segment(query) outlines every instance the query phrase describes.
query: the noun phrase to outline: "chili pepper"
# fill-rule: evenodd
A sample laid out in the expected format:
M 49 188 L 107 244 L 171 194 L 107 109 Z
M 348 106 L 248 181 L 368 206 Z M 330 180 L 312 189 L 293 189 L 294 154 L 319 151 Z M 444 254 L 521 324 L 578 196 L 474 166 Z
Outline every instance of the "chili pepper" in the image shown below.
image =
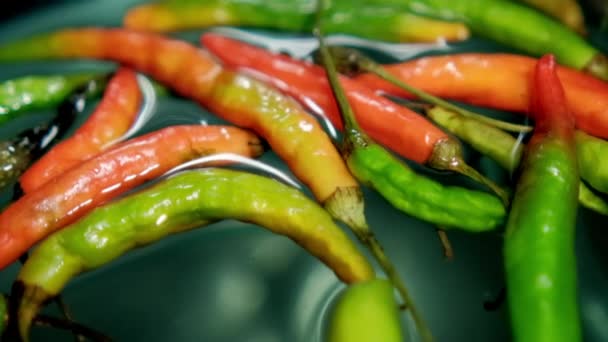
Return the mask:
M 219 25 L 241 26 L 267 28 L 293 32 L 308 32 L 312 29 L 315 1 L 309 0 L 272 1 L 264 0 L 228 0 L 198 1 L 169 1 L 140 5 L 130 10 L 124 19 L 124 26 L 133 29 L 158 32 L 168 32 L 192 29 L 206 28 Z M 328 33 L 346 34 L 386 41 L 431 42 L 439 40 L 454 41 L 464 40 L 469 37 L 469 31 L 464 24 L 432 19 L 401 11 L 396 11 L 390 6 L 370 6 L 354 1 L 333 1 L 326 12 L 324 28 Z
M 594 188 L 604 193 L 608 193 L 608 164 L 605 158 L 608 148 L 608 142 L 594 137 L 577 130 L 575 136 L 580 176 Z
M 77 88 L 92 79 L 100 78 L 101 74 L 81 73 L 82 74 L 62 75 L 51 75 L 45 76 L 41 75 L 21 77 L 0 83 L 0 124 L 4 123 L 14 118 L 23 113 L 34 110 L 51 108 L 58 105 Z
M 480 191 L 474 191 L 459 187 L 444 187 L 439 183 L 419 175 L 378 145 L 360 128 L 355 118 L 349 119 L 348 114 L 352 110 L 343 110 L 345 126 L 342 152 L 352 173 L 361 181 L 373 187 L 395 206 L 401 210 L 411 215 L 448 228 L 459 228 L 471 231 L 482 231 L 494 229 L 502 223 L 506 214 L 504 208 L 496 197 Z M 355 108 L 351 112 L 356 115 Z
M 371 341 L 398 342 L 406 341 L 403 335 L 398 308 L 394 298 L 392 285 L 387 281 L 382 279 L 375 279 L 369 281 L 357 283 L 349 286 L 340 296 L 330 313 L 327 337 L 327 342 L 367 342 Z
M 560 63 L 589 73 L 601 79 L 608 80 L 608 58 L 583 38 L 565 26 L 553 19 L 535 10 L 518 3 L 507 0 L 470 0 L 464 1 L 442 0 L 419 0 L 413 1 L 391 0 L 374 0 L 375 4 L 400 6 L 404 10 L 409 10 L 416 13 L 446 20 L 455 20 L 465 23 L 475 34 L 492 39 L 505 45 L 518 49 L 535 56 L 539 56 L 548 53 L 554 54 Z
M 557 19 L 576 32 L 585 36 L 586 32 L 584 18 L 581 7 L 576 0 L 518 0 L 539 9 Z
M 44 301 L 59 294 L 68 281 L 76 275 L 102 266 L 138 246 L 151 244 L 170 234 L 180 232 L 223 219 L 234 219 L 254 223 L 266 228 L 275 233 L 289 237 L 323 262 L 344 282 L 350 283 L 374 279 L 374 270 L 355 245 L 324 210 L 299 191 L 272 179 L 248 173 L 222 169 L 207 169 L 199 171 L 183 173 L 157 184 L 152 188 L 97 209 L 83 219 L 46 239 L 33 253 L 19 273 L 18 280 L 24 287 L 22 300 L 19 306 L 19 326 L 22 337 L 27 340 L 30 323 Z
M 110 81 L 101 102 L 83 125 L 70 137 L 55 146 L 24 173 L 20 179 L 20 185 L 25 193 L 31 192 L 50 180 L 62 174 L 72 167 L 106 149 L 126 132 L 134 121 L 140 107 L 141 95 L 135 74 L 131 69 L 121 68 Z
M 468 144 L 476 150 L 492 159 L 509 172 L 514 172 L 519 165 L 522 157 L 524 146 L 520 138 L 516 138 L 501 130 L 470 118 L 464 117 L 458 114 L 439 107 L 432 107 L 426 111 L 429 118 Z M 594 193 L 581 181 L 579 185 L 579 203 L 585 207 L 604 215 L 608 215 L 608 203 Z M 577 152 L 578 163 L 581 176 L 589 172 L 585 169 L 597 168 L 597 164 L 601 161 Z M 577 139 L 577 151 L 581 144 Z M 575 135 L 584 134 L 577 130 Z M 596 138 L 592 140 L 597 143 Z
M 528 132 L 533 129 L 528 126 L 513 124 L 491 118 L 468 110 L 437 97 L 410 85 L 400 80 L 390 73 L 385 70 L 382 66 L 355 49 L 336 46 L 331 46 L 328 50 L 339 72 L 346 75 L 351 76 L 367 72 L 371 73 L 412 94 L 418 98 L 430 104 L 436 105 L 460 114 L 461 115 L 472 118 L 498 128 L 509 131 L 520 132 Z M 312 58 L 318 63 L 319 54 L 315 53 Z
M 578 184 L 578 176 L 574 136 L 574 118 L 568 110 L 563 90 L 556 72 L 555 60 L 551 54 L 540 59 L 534 73 L 531 110 L 536 123 L 534 134 L 526 148 L 514 199 L 507 223 L 504 247 L 504 259 L 508 292 L 507 293 L 514 339 L 518 341 L 581 341 L 580 322 L 577 299 L 576 259 L 575 254 L 576 203 Z
M 0 189 L 12 183 L 28 168 L 32 161 L 36 160 L 41 156 L 56 142 L 61 139 L 66 132 L 71 126 L 78 114 L 84 110 L 84 101 L 99 92 L 99 88 L 103 88 L 104 81 L 99 79 L 93 79 L 86 84 L 78 87 L 72 95 L 65 100 L 59 107 L 57 111 L 57 115 L 48 123 L 44 123 L 22 132 L 16 137 L 10 140 L 0 141 Z
M 368 88 L 343 76 L 340 81 L 345 88 L 361 126 L 375 140 L 406 158 L 438 169 L 459 172 L 486 185 L 504 200 L 508 197 L 504 191 L 464 162 L 460 144 L 420 115 L 389 100 L 375 94 Z M 328 118 L 336 128 L 342 129 L 342 123 L 337 105 L 331 94 L 331 88 L 321 67 L 281 55 L 275 54 L 239 41 L 212 34 L 206 34 L 201 38 L 204 45 L 229 67 L 254 70 L 264 79 L 285 92 L 313 110 L 318 115 Z
M 529 108 L 531 89 L 530 80 L 533 74 L 535 59 L 528 57 L 510 54 L 464 53 L 460 54 L 426 57 L 402 63 L 383 66 L 391 73 L 402 81 L 436 96 L 476 105 L 514 112 L 528 112 Z M 575 116 L 578 128 L 592 135 L 608 139 L 608 84 L 577 71 L 564 67 L 558 67 L 558 73 L 564 87 L 569 107 Z M 370 87 L 391 95 L 411 97 L 408 93 L 373 75 L 366 74 L 354 78 Z
M 0 268 L 6 267 L 35 243 L 55 231 L 74 221 L 95 207 L 147 181 L 155 178 L 179 164 L 202 155 L 220 152 L 230 152 L 247 156 L 258 156 L 262 151 L 258 138 L 249 132 L 231 126 L 201 126 L 193 125 L 168 127 L 122 143 L 101 154 L 82 163 L 16 201 L 0 214 L 0 248 L 3 252 L 0 256 Z

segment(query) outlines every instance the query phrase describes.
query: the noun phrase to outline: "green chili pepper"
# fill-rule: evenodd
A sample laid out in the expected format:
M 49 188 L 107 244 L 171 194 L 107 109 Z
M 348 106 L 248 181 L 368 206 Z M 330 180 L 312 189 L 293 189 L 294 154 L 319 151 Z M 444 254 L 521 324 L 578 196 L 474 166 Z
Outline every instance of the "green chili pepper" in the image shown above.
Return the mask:
M 16 137 L 10 140 L 0 141 L 0 189 L 14 182 L 30 165 L 35 160 L 47 151 L 53 144 L 63 137 L 74 121 L 77 115 L 86 109 L 83 101 L 99 93 L 103 87 L 105 80 L 101 79 L 91 79 L 89 82 L 76 88 L 71 96 L 64 100 L 57 110 L 57 115 L 48 123 L 42 124 L 21 133 Z
M 27 111 L 50 108 L 54 107 L 60 103 L 71 93 L 78 87 L 82 85 L 89 80 L 101 77 L 101 74 L 83 73 L 84 74 L 64 75 L 36 76 L 28 76 L 6 81 L 0 84 L 0 124 L 1 124 L 14 118 L 18 115 Z
M 466 23 L 473 32 L 501 43 L 521 50 L 536 56 L 542 55 L 546 53 L 553 53 L 562 64 L 579 69 L 583 69 L 601 79 L 608 80 L 608 58 L 589 43 L 585 39 L 555 20 L 541 13 L 522 4 L 506 0 L 468 0 L 464 1 L 448 0 L 372 0 L 373 3 L 384 5 L 393 5 L 419 14 L 446 20 L 454 20 Z
M 439 107 L 432 107 L 426 111 L 429 118 L 468 144 L 476 150 L 492 159 L 509 172 L 516 170 L 522 158 L 524 144 L 513 136 L 501 130 L 471 118 L 466 117 Z M 594 150 L 593 147 L 599 148 L 606 143 L 599 139 L 587 135 L 580 131 L 576 131 L 577 154 L 581 178 L 587 180 L 591 179 L 582 176 L 595 172 L 602 178 L 607 178 L 600 173 L 602 161 L 598 156 L 607 154 L 599 154 L 600 150 Z M 584 183 L 580 181 L 579 188 L 579 203 L 585 207 L 604 215 L 608 215 L 608 204 L 600 197 L 591 191 Z M 580 141 L 578 136 L 589 141 Z M 608 170 L 608 167 L 603 170 Z
M 125 15 L 124 26 L 133 29 L 162 32 L 204 28 L 221 25 L 241 26 L 267 28 L 293 32 L 310 32 L 314 23 L 315 0 L 174 0 L 143 4 L 132 9 Z M 447 41 L 462 40 L 469 37 L 470 32 L 463 24 L 437 20 L 402 11 L 395 11 L 392 6 L 379 5 L 371 6 L 361 3 L 353 3 L 352 1 L 340 0 L 331 2 L 326 9 L 324 28 L 326 32 L 355 35 L 362 37 L 387 41 L 432 42 L 442 39 Z
M 279 234 L 286 235 L 328 265 L 340 279 L 348 283 L 374 279 L 374 270 L 352 241 L 333 221 L 330 215 L 317 204 L 299 191 L 272 179 L 250 173 L 221 169 L 206 169 L 201 171 L 185 172 L 163 181 L 148 189 L 95 210 L 76 223 L 50 236 L 34 251 L 19 273 L 18 279 L 25 287 L 19 310 L 19 323 L 21 336 L 26 339 L 31 321 L 44 301 L 59 294 L 68 281 L 77 274 L 97 268 L 117 258 L 133 248 L 155 242 L 170 234 L 181 232 L 219 220 L 230 218 L 257 224 Z
M 582 131 L 578 130 L 575 134 L 578 160 L 581 177 L 586 181 L 594 188 L 604 193 L 608 193 L 608 161 L 605 157 L 608 152 L 608 142 L 604 140 L 589 135 Z
M 401 326 L 401 322 L 398 309 L 390 282 L 382 279 L 375 279 L 369 281 L 355 284 L 348 287 L 340 296 L 330 314 L 327 336 L 327 342 L 368 342 L 372 341 L 393 342 L 401 342 L 405 341 Z
M 564 92 L 556 72 L 555 60 L 551 54 L 539 59 L 533 79 L 532 113 L 535 119 L 535 132 L 525 151 L 521 166 L 521 171 L 506 228 L 504 247 L 504 260 L 507 284 L 507 293 L 514 339 L 518 341 L 550 342 L 575 342 L 581 340 L 580 320 L 578 306 L 575 247 L 576 205 L 579 179 L 574 137 L 574 118 L 567 108 Z
M 483 231 L 493 229 L 503 223 L 506 215 L 504 207 L 496 197 L 480 191 L 474 191 L 459 187 L 444 187 L 439 183 L 417 174 L 383 148 L 372 141 L 360 128 L 354 117 L 350 118 L 351 109 L 342 109 L 344 120 L 346 126 L 342 150 L 349 167 L 358 179 L 376 189 L 392 204 L 399 209 L 411 215 L 447 228 L 458 228 L 470 231 Z M 333 55 L 327 50 L 327 55 L 333 65 Z M 339 104 L 341 98 L 336 94 Z M 339 64 L 345 60 L 338 60 Z M 344 101 L 344 108 L 348 102 Z

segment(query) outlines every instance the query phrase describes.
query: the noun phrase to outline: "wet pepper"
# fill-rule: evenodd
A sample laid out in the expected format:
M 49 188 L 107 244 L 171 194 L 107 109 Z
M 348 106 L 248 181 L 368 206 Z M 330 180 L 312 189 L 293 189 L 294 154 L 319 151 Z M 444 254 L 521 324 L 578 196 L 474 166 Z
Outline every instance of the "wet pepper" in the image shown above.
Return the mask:
M 509 172 L 515 172 L 520 163 L 524 148 L 524 144 L 517 138 L 501 130 L 471 118 L 464 117 L 458 114 L 439 107 L 434 107 L 426 111 L 428 117 L 484 155 L 488 156 Z M 605 150 L 601 147 L 595 152 L 592 145 L 599 143 L 599 139 L 590 137 L 580 131 L 576 131 L 577 143 L 577 156 L 581 178 L 586 174 L 594 174 L 594 171 L 602 168 L 602 160 L 597 157 Z M 581 181 L 579 185 L 579 204 L 604 215 L 608 215 L 608 204 L 591 190 Z M 579 135 L 590 140 L 591 146 L 586 142 L 579 142 Z M 589 149 L 593 151 L 588 155 L 578 151 Z M 601 175 L 600 179 L 606 179 L 607 172 L 597 173 Z
M 342 293 L 330 313 L 327 337 L 327 342 L 367 342 L 372 341 L 395 342 L 402 342 L 407 341 L 402 330 L 398 307 L 395 301 L 391 284 L 387 281 L 382 279 L 376 279 L 351 285 Z
M 407 159 L 439 169 L 459 172 L 488 186 L 504 200 L 507 196 L 504 192 L 465 163 L 462 157 L 460 144 L 423 117 L 412 111 L 374 93 L 371 89 L 345 77 L 341 77 L 340 82 L 344 88 L 362 129 L 381 144 L 389 148 Z M 307 106 L 318 115 L 328 118 L 337 129 L 343 128 L 341 117 L 323 68 L 282 55 L 276 54 L 240 41 L 213 34 L 205 34 L 201 39 L 203 44 L 224 62 L 228 67 L 255 71 L 260 77 L 297 99 L 301 103 Z
M 586 31 L 583 13 L 580 6 L 576 0 L 519 0 L 543 11 L 559 20 L 578 33 L 584 35 Z
M 16 293 L 23 294 L 18 310 L 20 333 L 26 341 L 31 321 L 45 300 L 57 295 L 75 275 L 101 267 L 138 246 L 151 244 L 171 234 L 186 231 L 221 219 L 236 219 L 260 225 L 275 233 L 289 237 L 323 262 L 344 282 L 352 283 L 374 279 L 374 271 L 357 247 L 322 208 L 299 191 L 272 179 L 244 172 L 213 168 L 179 174 L 144 191 L 97 209 L 83 219 L 46 239 L 33 253 L 19 273 Z
M 228 126 L 203 126 L 193 125 L 168 127 L 122 143 L 99 155 L 88 160 L 69 170 L 51 182 L 46 183 L 36 190 L 25 195 L 8 207 L 0 215 L 0 268 L 5 268 L 33 245 L 53 232 L 73 222 L 94 208 L 114 198 L 119 195 L 161 175 L 179 164 L 201 156 L 216 153 L 233 153 L 249 157 L 259 156 L 262 152 L 261 144 L 258 138 L 250 132 Z
M 0 84 L 0 124 L 8 121 L 26 112 L 36 110 L 53 108 L 58 105 L 79 87 L 84 85 L 88 80 L 101 78 L 102 74 L 82 73 L 69 75 L 27 76 L 15 79 L 5 81 Z
M 55 143 L 60 140 L 72 125 L 76 118 L 84 109 L 86 101 L 89 98 L 100 92 L 104 85 L 105 81 L 96 79 L 90 81 L 86 84 L 79 87 L 58 107 L 56 116 L 48 123 L 42 124 L 22 132 L 16 137 L 10 140 L 0 141 L 0 189 L 16 181 L 26 169 L 30 166 L 32 162 L 39 158 Z
M 131 9 L 124 19 L 124 26 L 133 29 L 160 32 L 167 32 L 191 29 L 198 29 L 221 25 L 241 26 L 267 28 L 293 32 L 308 32 L 312 29 L 315 4 L 315 0 L 214 0 L 210 1 L 196 0 L 174 0 L 141 5 Z M 327 33 L 349 34 L 372 39 L 391 41 L 424 42 L 442 40 L 453 41 L 469 38 L 469 31 L 463 24 L 432 19 L 393 9 L 392 6 L 371 6 L 355 1 L 332 1 L 325 13 L 324 28 Z
M 465 53 L 461 54 L 425 57 L 401 63 L 384 65 L 385 69 L 402 81 L 439 97 L 460 101 L 471 104 L 515 112 L 528 112 L 531 95 L 531 86 L 529 81 L 532 77 L 536 60 L 533 58 L 510 54 Z M 558 67 L 557 71 L 564 88 L 568 105 L 575 117 L 578 128 L 592 135 L 603 138 L 608 138 L 608 84 L 578 71 L 564 67 Z M 365 74 L 354 78 L 371 88 L 396 96 L 413 97 L 399 88 L 371 74 Z
M 515 341 L 546 341 L 581 341 L 580 321 L 578 305 L 575 248 L 576 205 L 578 185 L 578 175 L 574 137 L 574 119 L 568 109 L 563 90 L 557 76 L 554 57 L 549 55 L 540 59 L 534 73 L 531 111 L 536 121 L 535 132 L 525 151 L 515 195 L 507 224 L 504 247 L 504 260 L 508 291 L 507 295 Z
M 540 12 L 519 3 L 507 0 L 469 0 L 465 1 L 443 0 L 372 0 L 374 4 L 398 6 L 404 10 L 410 10 L 415 13 L 448 20 L 455 20 L 463 22 L 475 33 L 536 56 L 551 53 L 555 55 L 559 63 L 587 72 L 601 79 L 608 80 L 608 58 L 583 38 L 565 26 Z
M 121 68 L 109 82 L 102 100 L 88 119 L 74 134 L 54 147 L 24 173 L 20 179 L 20 185 L 25 193 L 31 192 L 50 180 L 62 174 L 70 168 L 108 148 L 129 129 L 136 117 L 141 104 L 141 95 L 137 81 L 135 72 L 126 68 Z

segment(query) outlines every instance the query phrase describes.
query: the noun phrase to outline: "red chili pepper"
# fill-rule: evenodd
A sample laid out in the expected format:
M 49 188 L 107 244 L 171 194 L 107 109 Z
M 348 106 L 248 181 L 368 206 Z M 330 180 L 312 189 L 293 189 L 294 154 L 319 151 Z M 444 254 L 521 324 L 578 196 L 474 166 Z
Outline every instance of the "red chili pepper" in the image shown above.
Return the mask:
M 37 242 L 57 230 L 81 217 L 95 207 L 149 180 L 156 178 L 177 165 L 202 155 L 222 152 L 233 153 L 255 158 L 261 154 L 262 149 L 259 139 L 251 133 L 235 127 L 225 126 L 198 126 L 169 127 L 122 143 L 82 163 L 11 204 L 0 216 L 0 269 L 6 267 Z
M 126 68 L 121 68 L 108 84 L 102 101 L 83 125 L 69 138 L 55 146 L 25 172 L 20 179 L 20 184 L 24 192 L 28 193 L 38 188 L 45 183 L 63 173 L 74 166 L 106 149 L 127 131 L 137 116 L 141 100 L 141 95 L 137 81 L 135 72 Z
M 323 68 L 303 61 L 296 60 L 284 55 L 279 55 L 243 42 L 215 34 L 204 34 L 201 40 L 204 46 L 224 62 L 226 66 L 234 68 L 251 69 L 261 74 L 264 79 L 296 99 L 317 113 L 326 116 L 338 129 L 343 130 L 343 124 Z M 448 135 L 417 113 L 373 93 L 371 89 L 345 77 L 341 77 L 340 81 L 356 114 L 356 118 L 365 132 L 375 140 L 391 149 L 404 157 L 423 164 L 429 160 L 438 141 L 448 139 Z
M 532 79 L 537 59 L 529 57 L 509 54 L 494 54 L 468 53 L 460 54 L 426 57 L 397 64 L 386 65 L 385 68 L 404 82 L 437 96 L 481 106 L 516 112 L 529 112 L 529 105 L 531 98 Z M 573 69 L 561 66 L 556 69 L 565 92 L 569 107 L 575 117 L 578 128 L 592 135 L 603 138 L 608 138 L 608 83 Z M 371 88 L 396 96 L 411 97 L 408 93 L 369 73 L 355 78 Z

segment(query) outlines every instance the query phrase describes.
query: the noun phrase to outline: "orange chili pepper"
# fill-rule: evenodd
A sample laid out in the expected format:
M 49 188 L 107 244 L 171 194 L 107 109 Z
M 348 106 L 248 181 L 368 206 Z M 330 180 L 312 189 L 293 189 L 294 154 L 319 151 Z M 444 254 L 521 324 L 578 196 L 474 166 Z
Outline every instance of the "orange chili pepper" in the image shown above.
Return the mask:
M 460 54 L 426 57 L 410 61 L 384 66 L 388 71 L 405 82 L 437 96 L 481 106 L 516 112 L 528 112 L 531 95 L 531 81 L 537 59 L 524 56 L 509 54 L 464 53 Z M 575 116 L 578 128 L 592 135 L 603 138 L 608 138 L 608 83 L 571 68 L 560 66 L 557 71 L 564 88 L 569 107 Z M 408 93 L 370 74 L 357 76 L 356 80 L 372 88 L 392 95 L 410 97 Z
M 122 67 L 110 81 L 101 102 L 83 125 L 70 137 L 55 146 L 25 172 L 20 179 L 20 185 L 25 193 L 31 192 L 50 180 L 83 161 L 110 147 L 112 142 L 121 137 L 129 128 L 137 116 L 141 100 L 141 95 L 137 81 L 135 71 Z
M 115 197 L 149 180 L 156 178 L 177 165 L 202 155 L 222 152 L 233 153 L 251 157 L 258 157 L 262 151 L 259 139 L 250 132 L 228 126 L 172 126 L 122 143 L 78 165 L 32 192 L 26 194 L 8 207 L 0 215 L 0 269 L 10 264 L 33 245 L 53 232 L 73 222 L 94 208 Z

